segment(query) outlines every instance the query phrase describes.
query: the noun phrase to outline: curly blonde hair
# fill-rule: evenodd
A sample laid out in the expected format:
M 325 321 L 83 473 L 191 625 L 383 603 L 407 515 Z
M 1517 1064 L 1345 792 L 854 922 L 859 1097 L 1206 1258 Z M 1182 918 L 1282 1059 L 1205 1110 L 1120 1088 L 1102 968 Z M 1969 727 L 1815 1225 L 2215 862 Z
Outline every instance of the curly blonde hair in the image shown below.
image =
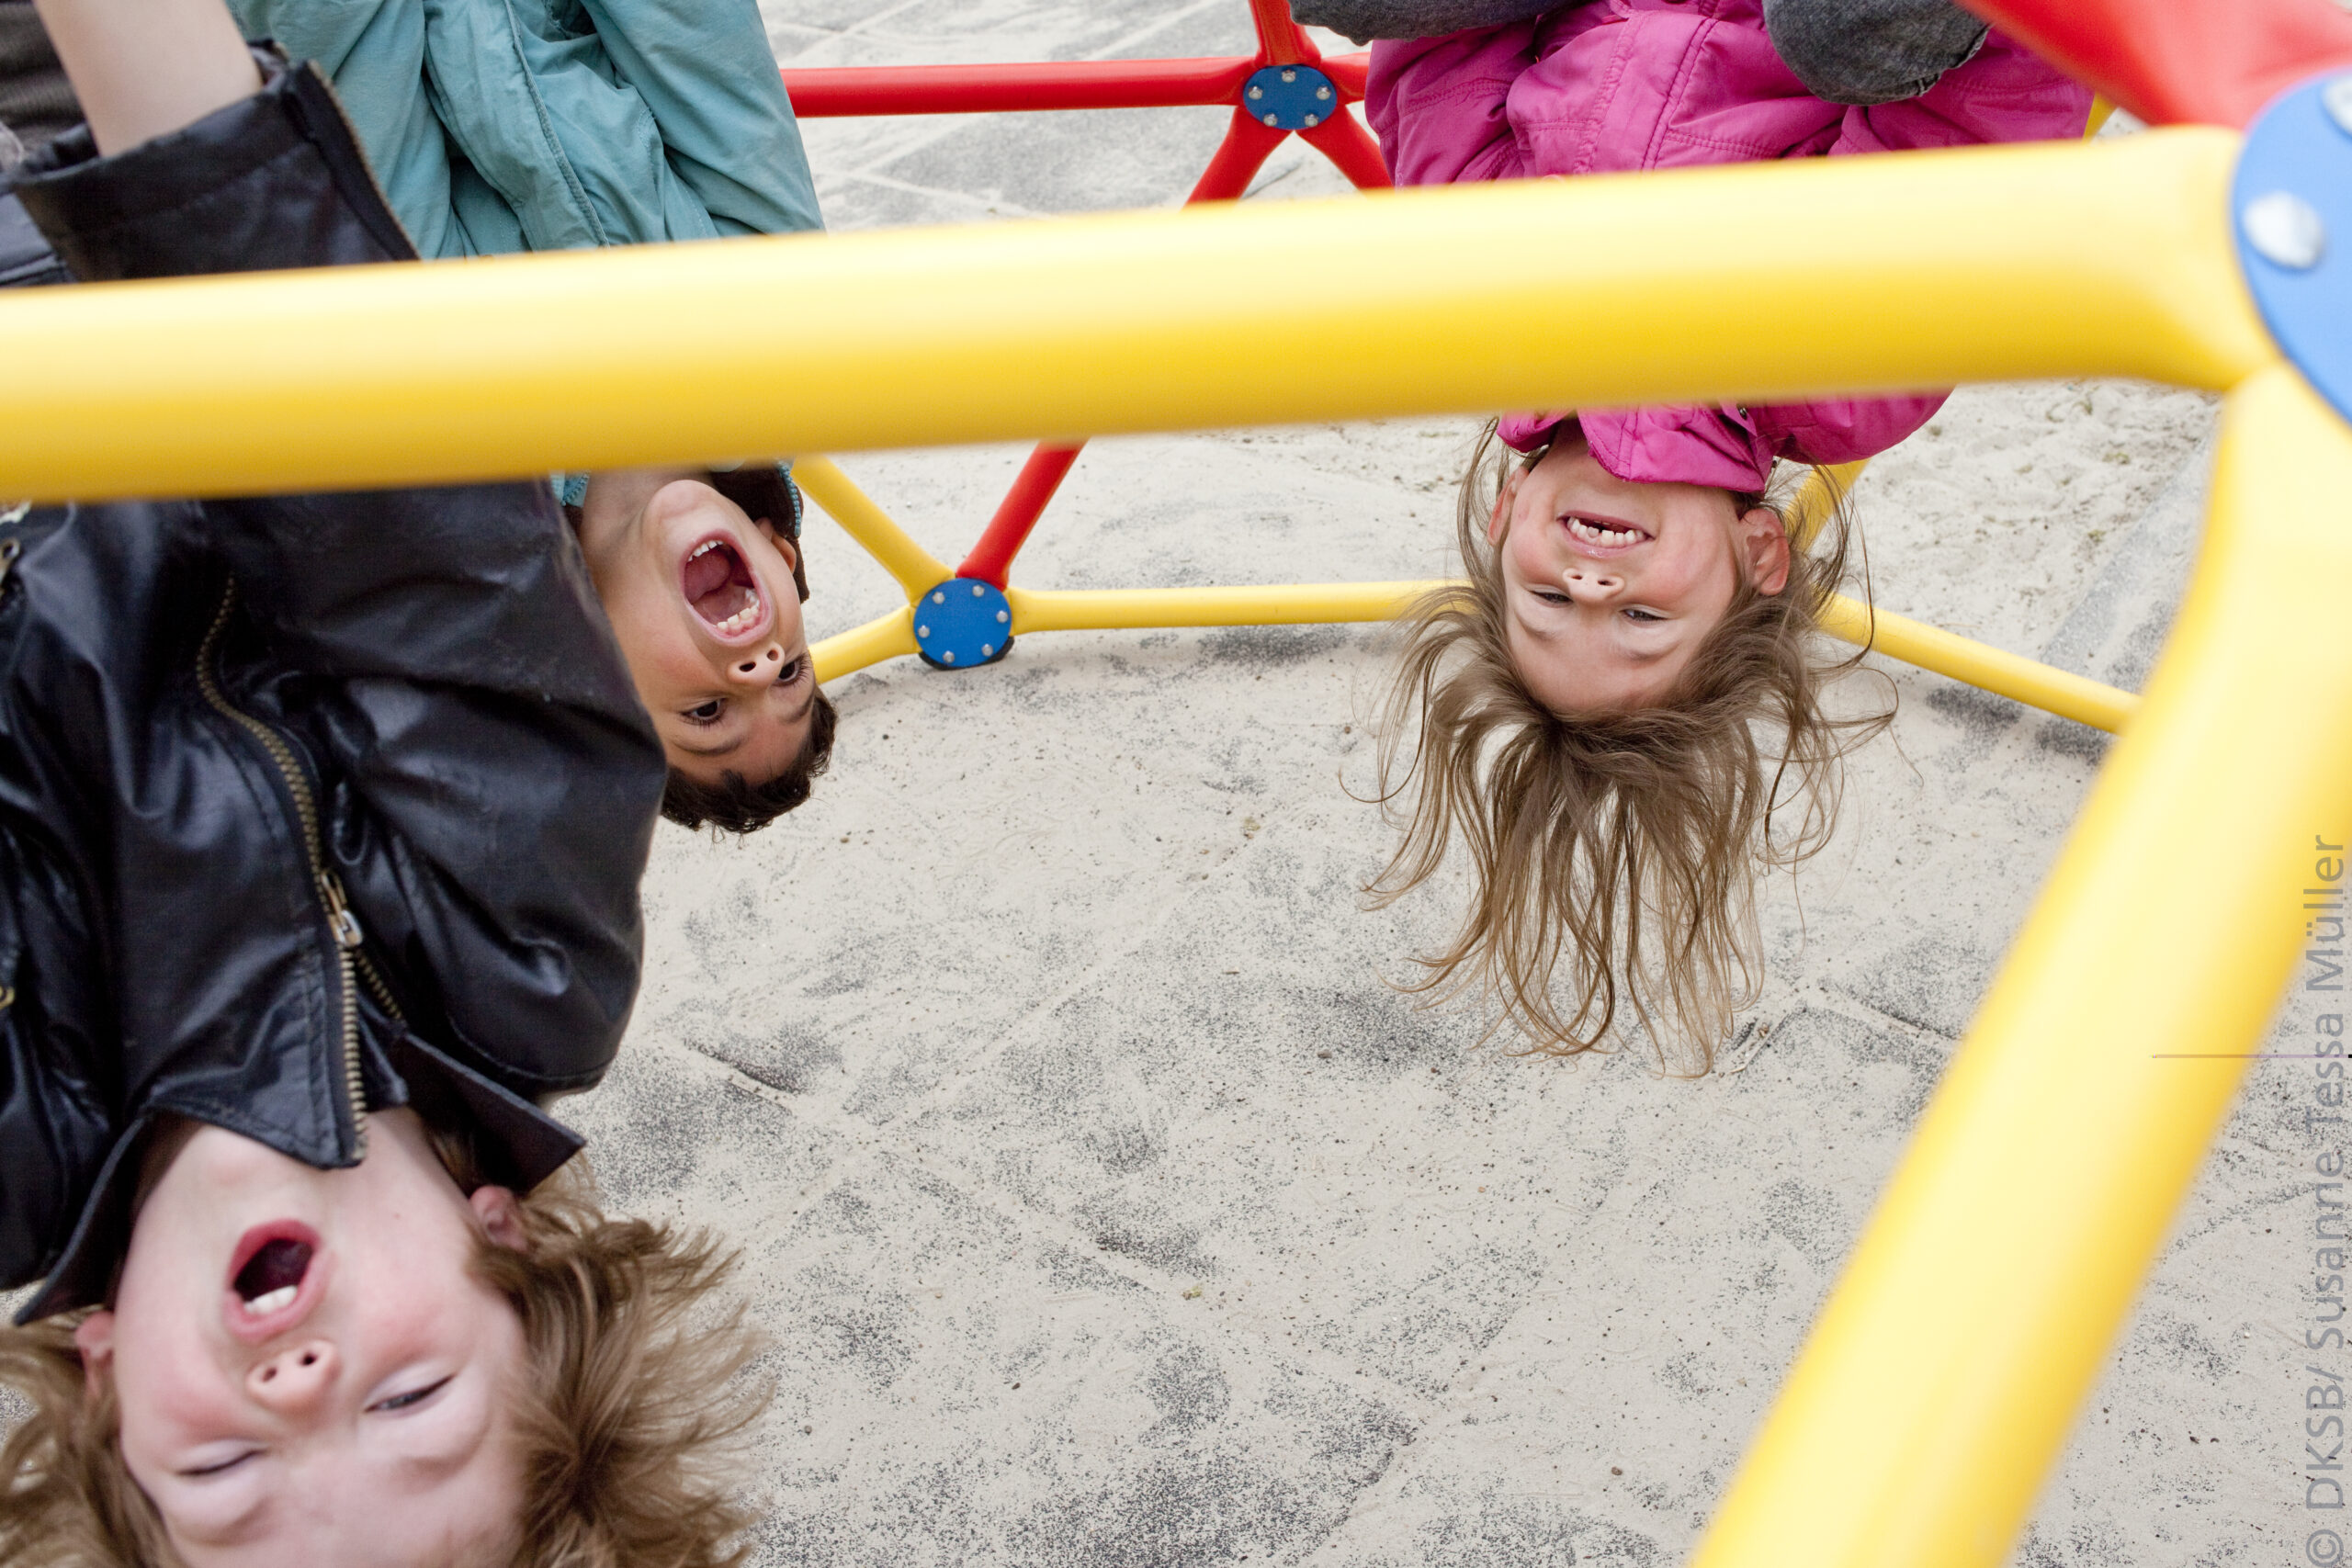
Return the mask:
M 1588 716 L 1554 714 L 1535 697 L 1508 652 L 1503 569 L 1486 528 L 1511 466 L 1489 423 L 1461 485 L 1456 533 L 1465 580 L 1422 597 L 1400 625 L 1396 675 L 1379 719 L 1377 800 L 1404 834 L 1386 867 L 1365 888 L 1374 908 L 1386 907 L 1436 874 L 1458 837 L 1469 854 L 1474 896 L 1455 936 L 1440 951 L 1417 956 L 1423 974 L 1403 988 L 1435 1001 L 1475 992 L 1538 1052 L 1566 1056 L 1600 1047 L 1627 1012 L 1655 1041 L 1665 1070 L 1705 1072 L 1738 1010 L 1753 1003 L 1762 973 L 1752 888 L 1758 872 L 1802 863 L 1827 842 L 1839 808 L 1843 755 L 1887 724 L 1892 711 L 1840 718 L 1823 710 L 1823 691 L 1868 650 L 1829 655 L 1821 617 L 1847 575 L 1849 518 L 1839 502 L 1807 549 L 1793 550 L 1785 590 L 1770 596 L 1743 581 L 1725 616 L 1700 645 L 1668 701 L 1656 707 Z M 1787 513 L 1787 491 L 1736 496 L 1736 506 Z
M 744 1532 L 756 1517 L 735 1487 L 741 1441 L 767 1402 L 736 1377 L 758 1348 L 740 1303 L 716 1313 L 700 1311 L 736 1261 L 711 1235 L 605 1215 L 578 1161 L 519 1201 L 522 1249 L 483 1241 L 473 1268 L 513 1303 L 525 1328 L 530 1371 L 516 1415 L 525 1502 L 511 1568 L 732 1568 L 750 1553 Z M 31 1414 L 0 1443 L 0 1562 L 44 1568 L 181 1568 L 158 1514 L 123 1463 L 114 1393 L 103 1380 L 91 1391 L 72 1334 L 83 1313 L 0 1330 L 0 1379 L 31 1405 Z M 435 1141 L 460 1186 L 469 1186 L 448 1143 Z

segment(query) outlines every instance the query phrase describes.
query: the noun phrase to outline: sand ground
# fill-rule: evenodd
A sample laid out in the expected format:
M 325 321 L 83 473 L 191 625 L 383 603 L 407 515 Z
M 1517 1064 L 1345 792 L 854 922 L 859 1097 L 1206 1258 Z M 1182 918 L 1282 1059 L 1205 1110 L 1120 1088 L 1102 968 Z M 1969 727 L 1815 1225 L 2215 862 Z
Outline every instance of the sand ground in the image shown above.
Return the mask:
M 1475 1015 L 1416 1010 L 1385 985 L 1448 918 L 1442 892 L 1371 915 L 1356 896 L 1389 842 L 1364 790 L 1381 663 L 1367 631 L 1280 629 L 1034 637 L 991 670 L 947 676 L 903 660 L 842 681 L 836 768 L 810 807 L 745 844 L 663 830 L 652 871 L 650 977 L 620 1070 L 580 1109 L 614 1195 L 635 1209 L 720 1225 L 741 1242 L 780 1392 L 759 1452 L 772 1499 L 764 1562 L 1666 1564 L 1685 1555 L 1725 1483 L 2100 764 L 2101 737 L 1895 665 L 1899 721 L 1856 762 L 1844 823 L 1827 853 L 1764 897 L 1772 975 L 1721 1072 L 1700 1082 L 1662 1079 L 1632 1055 L 1560 1065 L 1480 1048 Z M 2287 1562 L 2301 1552 L 2306 1143 L 2283 1064 L 2263 1064 L 2207 1168 L 2016 1559 L 2039 1565 Z M 1859 499 L 1880 604 L 2133 686 L 2159 643 L 2194 545 L 2216 411 L 2209 398 L 2132 383 L 1972 388 L 1866 479 Z M 1452 491 L 1475 422 L 1426 420 L 1102 442 L 1088 450 L 1019 569 L 1040 587 L 1406 577 L 1444 570 Z M 820 188 L 837 228 L 1017 218 L 1173 202 L 1218 139 L 1221 110 L 810 123 Z M 1240 1 L 766 0 L 778 58 L 805 65 L 1227 53 L 1246 46 Z M 1020 457 L 994 448 L 852 456 L 844 467 L 938 554 L 957 558 Z M 809 537 L 818 634 L 854 625 L 895 603 L 889 581 L 821 521 Z M 1260 179 L 1265 198 L 1338 194 L 1336 175 L 1294 141 Z

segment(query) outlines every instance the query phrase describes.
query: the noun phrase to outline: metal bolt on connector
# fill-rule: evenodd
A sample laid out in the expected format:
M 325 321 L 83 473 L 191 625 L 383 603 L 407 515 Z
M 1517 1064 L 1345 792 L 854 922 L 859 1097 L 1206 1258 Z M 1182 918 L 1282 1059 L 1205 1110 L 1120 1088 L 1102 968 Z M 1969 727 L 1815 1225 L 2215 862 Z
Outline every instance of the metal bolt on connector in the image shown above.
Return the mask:
M 1276 127 L 1278 123 L 1278 117 L 1272 113 L 1268 113 L 1262 117 L 1262 123 L 1270 127 Z
M 1297 74 L 1295 69 L 1284 69 L 1281 73 L 1281 80 L 1285 84 L 1295 83 L 1297 79 Z
M 984 596 L 986 591 L 984 585 L 975 584 L 972 588 L 972 595 L 977 598 Z
M 2284 190 L 2271 192 L 2248 202 L 2240 218 L 2246 243 L 2260 255 L 2280 267 L 2301 271 L 2316 266 L 2324 254 L 2326 239 L 2324 224 L 2317 211 L 2301 197 Z
M 1317 87 L 1316 95 L 1318 100 L 1329 100 L 1331 96 L 1331 89 L 1327 85 Z
M 1318 116 L 1309 113 L 1303 117 L 1305 128 L 1315 128 L 1319 122 Z
M 1009 619 L 1009 611 L 1000 609 L 996 614 L 996 619 L 1001 624 L 1007 623 Z
M 944 595 L 943 592 L 934 592 L 932 596 L 933 604 L 944 604 Z
M 2338 129 L 2348 135 L 2352 135 L 2352 74 L 2336 77 L 2323 89 L 2322 101 L 2324 110 Z
M 918 625 L 916 630 L 919 637 L 927 637 L 930 634 L 930 629 L 927 625 Z
M 981 649 L 984 657 L 992 657 L 995 650 L 993 644 L 983 643 Z
M 956 662 L 956 656 L 953 650 L 946 650 L 942 653 L 942 662 L 951 665 Z
M 1261 98 L 1263 95 L 1262 87 L 1252 85 L 1248 88 L 1247 96 L 1250 98 L 1255 99 Z

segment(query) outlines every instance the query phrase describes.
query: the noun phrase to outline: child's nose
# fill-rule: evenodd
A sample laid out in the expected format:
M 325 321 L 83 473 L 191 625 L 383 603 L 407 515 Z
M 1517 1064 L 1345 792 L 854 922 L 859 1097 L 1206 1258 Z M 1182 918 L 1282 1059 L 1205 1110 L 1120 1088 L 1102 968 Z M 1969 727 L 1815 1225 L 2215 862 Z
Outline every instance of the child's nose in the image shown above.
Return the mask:
M 333 1345 L 321 1339 L 293 1346 L 255 1365 L 246 1376 L 249 1396 L 266 1407 L 282 1415 L 298 1415 L 317 1404 L 332 1386 L 339 1370 L 339 1358 Z
M 754 654 L 740 658 L 729 668 L 729 680 L 740 685 L 754 688 L 765 687 L 774 683 L 784 666 L 781 646 L 773 644 Z
M 1566 569 L 1563 574 L 1565 584 L 1572 599 L 1579 603 L 1604 604 L 1623 591 L 1624 580 L 1621 575 L 1589 565 L 1574 565 Z

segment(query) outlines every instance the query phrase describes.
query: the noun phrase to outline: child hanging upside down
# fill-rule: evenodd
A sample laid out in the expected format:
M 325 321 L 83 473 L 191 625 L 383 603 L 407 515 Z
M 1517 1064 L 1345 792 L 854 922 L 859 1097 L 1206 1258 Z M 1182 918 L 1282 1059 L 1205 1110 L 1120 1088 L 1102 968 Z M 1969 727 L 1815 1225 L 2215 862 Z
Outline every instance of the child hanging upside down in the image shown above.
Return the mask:
M 229 0 L 247 38 L 271 38 L 294 59 L 317 62 L 344 103 L 392 208 L 426 259 L 815 231 L 822 224 L 800 136 L 754 0 Z M 808 592 L 798 549 L 801 499 L 786 475 L 761 463 L 729 470 L 641 469 L 566 477 L 566 509 L 672 767 L 663 814 L 681 824 L 749 832 L 803 803 L 831 755 L 836 715 L 816 682 L 799 612 Z
M 1760 978 L 1751 893 L 1754 870 L 1810 855 L 1835 820 L 1839 756 L 1873 722 L 1832 720 L 1821 707 L 1825 679 L 1854 660 L 1827 650 L 1818 622 L 1845 570 L 1842 519 L 1810 553 L 1791 550 L 1774 486 L 1775 463 L 1838 464 L 1874 456 L 1922 425 L 1943 400 L 1934 394 L 1766 406 L 1681 406 L 1511 414 L 1489 431 L 1517 457 L 1487 467 L 1485 442 L 1465 478 L 1457 536 L 1470 588 L 1425 605 L 1408 639 L 1381 753 L 1385 800 L 1419 784 L 1405 840 L 1374 890 L 1393 899 L 1435 873 L 1457 833 L 1468 840 L 1477 881 L 1472 907 L 1452 944 L 1429 959 L 1425 990 L 1483 989 L 1544 1049 L 1569 1053 L 1599 1044 L 1627 1006 L 1666 1047 L 1673 1021 L 1702 1066 Z M 1565 6 L 1496 0 L 1299 0 L 1298 17 L 1382 40 L 1374 45 L 1365 104 L 1398 185 L 1593 174 L 2079 136 L 2090 94 L 1943 0 L 1595 0 Z M 1725 255 L 1771 244 L 1770 234 L 1724 234 Z M 1760 747 L 1750 728 L 1760 720 L 1779 743 Z
M 711 1452 L 751 1416 L 725 1390 L 747 1352 L 740 1330 L 681 1321 L 726 1269 L 707 1241 L 605 1215 L 561 1169 L 580 1144 L 542 1105 L 599 1081 L 618 1046 L 640 978 L 639 884 L 664 780 L 663 758 L 552 495 L 537 482 L 274 498 L 0 507 L 0 1288 L 40 1283 L 0 1343 L 0 1377 L 33 1407 L 0 1447 L 0 1562 L 337 1568 L 731 1562 L 743 1516 Z M 218 0 L 40 0 L 90 119 L 15 172 L 23 206 L 84 282 L 396 260 L 410 254 L 322 78 L 246 49 Z M 285 328 L 257 317 L 256 353 Z
M 822 226 L 795 119 L 752 0 L 232 0 L 240 27 L 327 73 L 383 192 L 418 253 L 426 258 L 813 231 Z M 672 764 L 663 814 L 686 826 L 750 832 L 804 802 L 831 755 L 836 714 L 815 682 L 799 607 L 808 593 L 797 541 L 803 504 L 785 465 L 754 464 L 560 475 L 567 517 L 581 533 L 600 594 Z M 0 102 L 72 102 L 52 62 L 14 31 L 0 33 Z M 49 257 L 0 196 L 0 282 L 60 280 Z

